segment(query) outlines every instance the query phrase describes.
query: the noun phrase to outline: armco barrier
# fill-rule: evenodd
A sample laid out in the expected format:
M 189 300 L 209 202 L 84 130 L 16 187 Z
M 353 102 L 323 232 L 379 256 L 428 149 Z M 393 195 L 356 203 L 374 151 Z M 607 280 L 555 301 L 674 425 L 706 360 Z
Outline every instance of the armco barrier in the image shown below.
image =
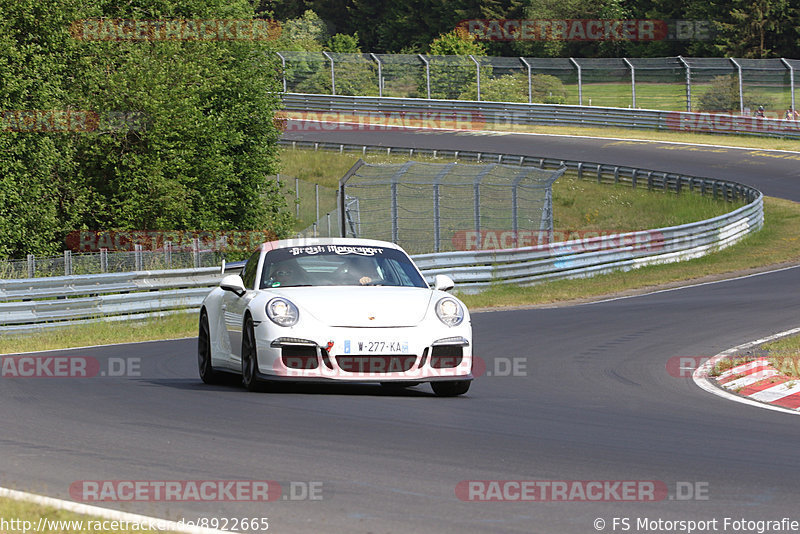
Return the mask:
M 441 124 L 443 128 L 456 121 L 464 129 L 487 130 L 505 125 L 554 125 L 596 127 L 610 127 L 727 134 L 741 134 L 772 137 L 800 138 L 800 121 L 732 115 L 725 113 L 689 112 L 564 105 L 404 98 L 318 95 L 314 94 L 286 93 L 283 97 L 284 110 L 292 112 L 315 112 L 320 119 L 335 120 L 318 112 L 330 112 L 340 115 L 350 114 L 364 117 L 360 127 L 365 127 L 371 119 L 375 124 L 402 125 L 412 127 L 416 124 Z
M 602 183 L 623 183 L 631 186 L 676 191 L 693 191 L 731 200 L 746 200 L 748 204 L 724 215 L 707 220 L 673 227 L 507 250 L 468 251 L 418 255 L 413 257 L 430 283 L 437 274 L 447 274 L 455 280 L 458 289 L 465 292 L 475 292 L 497 283 L 528 284 L 546 280 L 581 277 L 618 270 L 627 270 L 650 264 L 674 262 L 694 258 L 733 244 L 763 226 L 763 197 L 758 190 L 738 183 L 651 170 L 508 154 L 419 150 L 370 146 L 282 141 L 290 146 L 363 153 L 392 150 L 396 153 L 452 156 L 469 161 L 494 161 L 550 168 L 566 166 L 585 179 L 590 177 Z M 0 280 L 0 331 L 10 333 L 92 321 L 134 319 L 173 313 L 196 311 L 203 298 L 219 281 L 222 275 L 220 268 L 205 268 L 25 279 Z M 229 266 L 240 270 L 241 264 Z

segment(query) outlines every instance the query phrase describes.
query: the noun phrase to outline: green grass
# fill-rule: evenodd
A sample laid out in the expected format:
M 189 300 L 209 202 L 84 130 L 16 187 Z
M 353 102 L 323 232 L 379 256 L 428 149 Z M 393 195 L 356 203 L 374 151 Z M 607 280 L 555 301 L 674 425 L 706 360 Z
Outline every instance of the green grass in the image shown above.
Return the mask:
M 169 532 L 154 530 L 142 530 L 134 526 L 133 528 L 124 530 L 101 527 L 126 526 L 119 523 L 115 525 L 108 520 L 100 518 L 61 510 L 33 503 L 4 498 L 0 498 L 0 517 L 6 521 L 20 520 L 12 524 L 22 527 L 25 521 L 30 521 L 28 533 L 33 532 L 39 525 L 40 518 L 44 518 L 49 521 L 42 523 L 42 530 L 37 530 L 36 534 L 105 534 L 155 532 Z M 10 534 L 22 534 L 24 530 L 20 528 L 0 531 Z M 78 524 L 71 523 L 52 524 L 53 521 L 66 522 L 83 522 Z
M 686 111 L 686 95 L 685 78 L 682 74 L 672 83 L 646 82 L 637 79 L 636 88 L 636 108 L 649 109 L 673 111 Z M 630 83 L 608 82 L 596 82 L 584 80 L 582 86 L 583 105 L 603 107 L 617 107 L 628 108 L 632 106 L 632 89 Z M 771 103 L 773 108 L 766 111 L 777 113 L 781 119 L 782 114 L 791 104 L 791 96 L 789 86 L 757 85 L 745 84 L 745 92 L 756 100 Z M 711 84 L 694 82 L 692 86 L 692 100 L 694 109 L 702 96 L 711 89 Z M 577 84 L 564 85 L 567 92 L 567 103 L 577 105 L 579 101 L 578 88 Z
M 800 335 L 794 335 L 761 345 L 761 349 L 768 352 L 767 357 L 773 366 L 787 376 L 800 377 Z
M 197 315 L 193 313 L 180 313 L 142 321 L 104 322 L 49 329 L 27 334 L 14 334 L 0 336 L 0 354 L 10 354 L 20 352 L 39 351 L 69 347 L 75 347 L 154 340 L 197 336 Z
M 634 189 L 627 185 L 599 184 L 592 180 L 578 180 L 575 173 L 567 173 L 556 181 L 553 186 L 554 229 L 558 232 L 567 233 L 582 230 L 597 230 L 607 232 L 624 232 L 676 225 L 703 220 L 726 213 L 742 205 L 722 202 L 692 194 L 677 195 L 660 191 L 650 191 L 641 187 Z M 303 180 L 315 182 L 332 189 L 339 179 L 359 159 L 360 155 L 285 149 L 281 154 L 283 170 L 282 174 L 295 175 Z M 407 161 L 408 157 L 372 154 L 362 158 L 369 163 L 399 163 Z M 442 163 L 453 161 L 446 158 L 415 158 L 415 160 Z M 418 225 L 423 236 L 432 232 L 432 227 L 425 232 L 424 224 L 431 221 L 420 221 Z M 306 218 L 298 226 L 306 227 L 310 224 Z M 410 226 L 403 229 L 411 233 L 414 229 Z M 310 195 L 308 203 L 313 203 L 314 197 Z M 448 241 L 451 237 L 444 235 L 443 240 Z M 503 216 L 494 210 L 494 216 Z M 409 248 L 410 253 L 419 252 Z

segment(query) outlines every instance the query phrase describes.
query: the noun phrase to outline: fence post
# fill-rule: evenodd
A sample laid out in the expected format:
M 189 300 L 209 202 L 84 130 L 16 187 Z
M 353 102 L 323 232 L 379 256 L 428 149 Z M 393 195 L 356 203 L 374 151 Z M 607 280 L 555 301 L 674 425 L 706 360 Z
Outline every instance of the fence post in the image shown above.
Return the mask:
M 165 264 L 167 268 L 171 268 L 172 248 L 172 241 L 164 241 Z
M 135 270 L 140 271 L 144 270 L 143 265 L 143 254 L 142 252 L 143 248 L 141 244 L 134 244 L 134 250 Z
M 299 183 L 299 179 L 295 177 L 295 204 L 296 218 L 299 219 L 300 217 L 300 204 Z
M 740 113 L 744 113 L 743 88 L 743 76 L 742 69 L 739 63 L 738 64 L 734 58 L 729 58 L 732 63 L 736 66 L 738 72 L 739 88 Z
M 574 58 L 570 57 L 570 61 L 574 64 L 577 69 L 578 85 L 579 105 L 583 106 L 582 105 L 582 71 L 581 67 Z
M 791 103 L 791 107 L 794 112 L 796 109 L 795 104 L 794 81 L 794 68 L 783 58 L 781 58 L 781 62 L 789 69 L 790 79 Z
M 332 56 L 327 52 L 323 51 L 323 55 L 329 59 L 331 67 L 330 66 L 331 74 L 331 95 L 334 96 L 336 95 L 335 84 L 335 75 L 334 60 Z
M 102 274 L 108 272 L 108 248 L 100 248 L 100 270 Z
M 66 277 L 72 275 L 72 265 L 71 250 L 63 250 L 64 266 L 64 273 Z
M 287 84 L 285 70 L 286 72 L 286 62 L 285 58 L 280 52 L 276 52 L 276 53 L 281 60 L 282 66 L 282 80 L 283 92 L 286 93 L 287 91 Z
M 476 60 L 474 56 L 470 54 L 469 57 L 476 65 L 476 71 L 477 93 L 477 100 L 481 102 L 481 70 L 480 63 Z
M 520 61 L 525 65 L 527 69 L 528 87 L 528 99 L 529 97 L 528 103 L 531 104 L 532 102 L 532 70 L 531 66 L 523 57 L 519 57 Z
M 636 109 L 636 97 L 635 74 L 635 67 L 627 58 L 623 58 L 623 61 L 629 66 L 631 73 L 632 100 L 632 109 Z
M 193 262 L 194 268 L 200 268 L 200 249 L 199 238 L 195 237 L 192 241 L 192 250 Z
M 32 254 L 28 254 L 27 257 L 27 264 L 28 278 L 32 278 L 35 277 L 35 256 Z
M 315 184 L 315 203 L 316 207 L 315 214 L 315 225 L 317 220 L 319 220 L 320 216 L 319 203 L 319 184 Z
M 383 86 L 382 67 L 382 63 L 379 57 L 373 53 L 370 53 L 371 58 L 377 63 L 378 69 L 378 81 L 379 97 L 383 97 Z
M 684 65 L 686 73 L 686 108 L 687 112 L 691 112 L 691 69 L 690 65 L 686 62 L 682 56 L 677 56 L 680 61 Z
M 430 75 L 430 63 L 422 54 L 418 54 L 418 56 L 423 62 L 425 66 L 426 76 L 427 99 L 431 99 Z

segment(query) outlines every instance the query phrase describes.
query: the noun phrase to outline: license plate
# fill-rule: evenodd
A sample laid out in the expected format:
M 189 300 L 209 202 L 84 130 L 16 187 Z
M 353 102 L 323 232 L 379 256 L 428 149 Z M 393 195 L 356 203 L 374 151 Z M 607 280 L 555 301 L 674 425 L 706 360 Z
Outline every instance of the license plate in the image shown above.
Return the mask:
M 409 350 L 408 341 L 403 340 L 383 339 L 353 339 L 349 340 L 344 340 L 342 354 L 408 354 Z

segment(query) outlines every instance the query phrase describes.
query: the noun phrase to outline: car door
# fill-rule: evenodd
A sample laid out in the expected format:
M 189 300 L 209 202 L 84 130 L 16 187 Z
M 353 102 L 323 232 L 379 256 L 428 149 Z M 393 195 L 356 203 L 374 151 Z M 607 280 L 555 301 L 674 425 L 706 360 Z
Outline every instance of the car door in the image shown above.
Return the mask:
M 245 312 L 249 303 L 256 296 L 255 283 L 256 274 L 260 257 L 260 249 L 250 257 L 245 265 L 242 276 L 246 292 L 243 296 L 238 296 L 232 292 L 228 291 L 223 295 L 222 308 L 225 324 L 231 348 L 231 357 L 232 363 L 241 362 L 242 332 Z

